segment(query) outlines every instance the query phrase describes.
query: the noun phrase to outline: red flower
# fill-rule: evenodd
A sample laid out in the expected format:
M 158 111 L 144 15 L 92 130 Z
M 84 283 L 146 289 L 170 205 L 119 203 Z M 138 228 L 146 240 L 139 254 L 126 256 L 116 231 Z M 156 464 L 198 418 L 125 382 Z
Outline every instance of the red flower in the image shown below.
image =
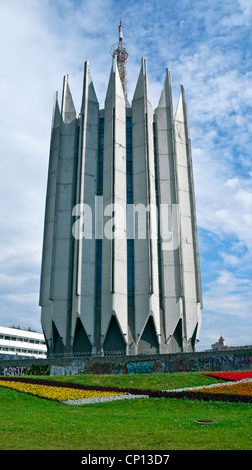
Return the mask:
M 208 376 L 209 376 L 222 379 L 224 380 L 233 381 L 237 381 L 242 380 L 248 378 L 252 378 L 252 371 L 241 371 L 239 372 L 226 372 L 208 373 L 204 373 L 201 375 Z

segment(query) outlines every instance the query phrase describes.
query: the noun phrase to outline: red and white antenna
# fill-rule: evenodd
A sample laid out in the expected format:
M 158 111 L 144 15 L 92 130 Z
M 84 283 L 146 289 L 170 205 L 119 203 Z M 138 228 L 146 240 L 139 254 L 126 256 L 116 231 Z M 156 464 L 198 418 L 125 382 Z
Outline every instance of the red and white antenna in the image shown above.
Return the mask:
M 121 20 L 120 19 L 120 24 L 118 28 L 119 28 L 119 42 L 123 42 L 123 28 Z
M 126 75 L 126 64 L 129 53 L 127 48 L 127 44 L 123 43 L 123 28 L 121 20 L 120 21 L 120 25 L 118 26 L 119 32 L 119 39 L 118 43 L 114 44 L 111 49 L 111 54 L 113 58 L 117 57 L 117 61 L 119 73 L 121 80 L 125 96 L 126 94 L 126 82 L 127 84 Z

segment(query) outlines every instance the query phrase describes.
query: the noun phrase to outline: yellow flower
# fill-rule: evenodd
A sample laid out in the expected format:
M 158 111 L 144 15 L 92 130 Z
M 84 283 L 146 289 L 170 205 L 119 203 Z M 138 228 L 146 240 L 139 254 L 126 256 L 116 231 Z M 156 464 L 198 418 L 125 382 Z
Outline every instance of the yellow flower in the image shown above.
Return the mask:
M 115 392 L 101 391 L 78 389 L 72 388 L 43 385 L 27 383 L 15 381 L 0 381 L 0 386 L 1 386 L 30 394 L 36 396 L 53 400 L 62 401 L 67 400 L 88 398 L 110 396 L 126 394 L 121 392 Z

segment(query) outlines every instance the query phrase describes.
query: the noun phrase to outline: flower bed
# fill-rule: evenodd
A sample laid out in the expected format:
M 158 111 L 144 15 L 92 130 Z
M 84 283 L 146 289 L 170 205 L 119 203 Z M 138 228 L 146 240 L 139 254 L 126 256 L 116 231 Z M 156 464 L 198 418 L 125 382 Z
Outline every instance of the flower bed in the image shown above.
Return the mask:
M 191 400 L 218 401 L 239 402 L 252 403 L 252 379 L 243 379 L 243 381 L 231 383 L 217 384 L 206 386 L 192 388 L 188 389 L 184 389 L 169 391 L 165 392 L 165 396 L 172 398 L 186 398 Z
M 19 391 L 34 395 L 39 397 L 46 398 L 52 400 L 60 401 L 92 398 L 117 396 L 124 394 L 121 392 L 104 391 L 94 390 L 87 390 L 69 386 L 69 384 L 63 387 L 59 386 L 47 385 L 39 383 L 32 383 L 27 381 L 13 380 L 4 380 L 0 379 L 0 386 L 10 388 Z
M 240 372 L 204 373 L 201 375 L 210 376 L 216 378 L 222 379 L 228 381 L 228 383 L 215 384 L 207 386 L 200 387 L 197 389 L 191 389 L 190 392 L 186 392 L 193 398 L 193 394 L 198 399 L 207 400 L 230 401 L 239 402 L 243 402 L 252 403 L 252 372 L 250 371 Z
M 228 401 L 252 403 L 252 379 L 248 378 L 244 379 L 244 374 L 242 381 L 229 384 L 217 384 L 187 389 L 173 390 L 168 391 L 125 388 L 92 386 L 56 381 L 33 379 L 25 377 L 0 377 L 0 386 L 11 388 L 41 397 L 64 402 L 75 404 L 83 404 L 89 402 L 98 403 L 100 397 L 101 401 L 108 401 L 110 397 L 115 399 L 126 398 L 124 399 L 135 398 L 184 398 L 192 400 L 221 401 Z M 223 376 L 218 378 L 224 378 Z
M 225 380 L 232 381 L 237 381 L 248 378 L 252 378 L 252 371 L 241 371 L 239 372 L 227 372 L 207 373 L 202 373 L 202 375 L 211 377 L 218 378 Z
M 200 389 L 200 393 L 212 393 L 216 394 L 235 395 L 251 397 L 252 397 L 252 382 L 248 381 L 249 382 L 237 382 L 232 384 L 226 385 L 226 384 L 213 387 L 203 387 Z

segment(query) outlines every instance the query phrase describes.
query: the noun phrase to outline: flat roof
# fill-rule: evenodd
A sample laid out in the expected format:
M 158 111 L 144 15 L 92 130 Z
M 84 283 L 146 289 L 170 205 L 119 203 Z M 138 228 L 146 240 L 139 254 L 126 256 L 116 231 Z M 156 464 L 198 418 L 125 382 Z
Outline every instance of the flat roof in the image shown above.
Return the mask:
M 32 338 L 41 340 L 45 340 L 43 333 L 35 332 L 37 331 L 28 330 L 20 328 L 10 327 L 1 327 L 0 325 L 0 334 L 4 335 L 15 336 L 21 337 L 29 339 Z

